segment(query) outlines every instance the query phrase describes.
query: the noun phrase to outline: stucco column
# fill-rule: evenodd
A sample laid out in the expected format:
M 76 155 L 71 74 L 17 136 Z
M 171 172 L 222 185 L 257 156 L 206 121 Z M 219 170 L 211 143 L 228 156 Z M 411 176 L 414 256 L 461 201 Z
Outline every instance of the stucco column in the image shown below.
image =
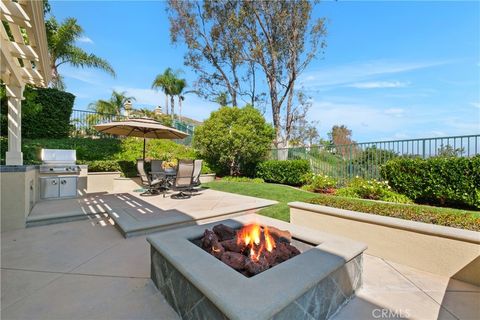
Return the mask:
M 6 153 L 6 165 L 23 165 L 23 154 L 21 150 L 21 101 L 23 98 L 23 94 L 24 86 L 6 85 L 6 94 L 8 98 L 8 150 Z

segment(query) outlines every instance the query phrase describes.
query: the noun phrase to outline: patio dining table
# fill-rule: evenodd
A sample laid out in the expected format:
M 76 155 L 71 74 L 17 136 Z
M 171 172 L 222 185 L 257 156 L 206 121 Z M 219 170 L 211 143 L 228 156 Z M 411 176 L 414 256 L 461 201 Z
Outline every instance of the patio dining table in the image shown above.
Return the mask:
M 149 172 L 150 175 L 152 179 L 158 179 L 162 180 L 162 183 L 158 186 L 165 191 L 169 189 L 173 183 L 174 180 L 176 176 L 176 170 L 167 170 L 163 171 L 153 171 Z

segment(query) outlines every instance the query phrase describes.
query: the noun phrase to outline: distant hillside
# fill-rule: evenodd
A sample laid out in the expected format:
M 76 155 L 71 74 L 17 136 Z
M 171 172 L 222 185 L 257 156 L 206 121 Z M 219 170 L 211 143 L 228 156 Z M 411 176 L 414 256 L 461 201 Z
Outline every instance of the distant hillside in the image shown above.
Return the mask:
M 198 126 L 203 124 L 203 122 L 196 120 L 190 118 L 185 116 L 182 116 L 181 119 L 181 121 L 187 124 L 193 125 L 194 126 Z

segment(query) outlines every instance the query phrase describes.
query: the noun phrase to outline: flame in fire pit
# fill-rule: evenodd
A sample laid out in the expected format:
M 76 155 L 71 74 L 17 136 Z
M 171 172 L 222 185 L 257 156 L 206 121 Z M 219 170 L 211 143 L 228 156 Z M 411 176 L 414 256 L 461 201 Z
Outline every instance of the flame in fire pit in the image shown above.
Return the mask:
M 252 261 L 258 261 L 264 250 L 271 252 L 275 246 L 275 240 L 270 234 L 267 227 L 261 228 L 261 226 L 257 224 L 252 224 L 244 227 L 237 232 L 237 244 L 243 244 L 248 247 L 250 251 L 249 255 Z

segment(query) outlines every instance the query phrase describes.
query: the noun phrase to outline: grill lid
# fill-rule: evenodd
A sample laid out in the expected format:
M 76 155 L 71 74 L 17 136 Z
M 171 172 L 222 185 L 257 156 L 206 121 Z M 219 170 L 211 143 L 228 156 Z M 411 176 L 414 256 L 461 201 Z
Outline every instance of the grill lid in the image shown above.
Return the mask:
M 42 149 L 41 152 L 41 160 L 42 160 L 44 164 L 75 164 L 76 162 L 76 150 L 53 149 Z

